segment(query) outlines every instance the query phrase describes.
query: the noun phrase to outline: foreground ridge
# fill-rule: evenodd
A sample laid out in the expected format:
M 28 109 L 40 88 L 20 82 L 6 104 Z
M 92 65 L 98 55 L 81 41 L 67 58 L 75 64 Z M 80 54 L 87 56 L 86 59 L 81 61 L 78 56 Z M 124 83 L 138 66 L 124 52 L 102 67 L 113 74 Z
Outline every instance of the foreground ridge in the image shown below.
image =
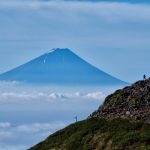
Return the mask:
M 150 148 L 150 88 L 150 81 L 148 78 L 147 80 L 139 81 L 130 86 L 123 88 L 125 89 L 118 90 L 106 98 L 103 105 L 99 107 L 99 109 L 92 114 L 91 114 L 89 118 L 83 121 L 78 122 L 71 125 L 62 130 L 55 133 L 42 142 L 31 148 L 28 150 L 136 150 L 149 150 Z
M 99 109 L 92 114 L 91 114 L 89 118 L 98 118 L 113 119 L 119 117 L 123 118 L 127 118 L 130 120 L 138 120 L 143 121 L 147 123 L 150 123 L 150 79 L 145 80 L 139 81 L 130 86 L 123 88 L 125 89 L 118 90 L 114 93 L 110 95 L 106 98 L 104 103 L 103 105 L 99 107 Z
M 103 119 L 102 119 L 92 118 L 94 119 L 89 119 L 73 124 L 62 130 L 61 130 L 50 136 L 44 141 L 29 149 L 30 150 L 136 150 L 148 150 L 150 147 L 150 127 L 149 125 L 142 122 L 130 122 L 129 120 L 125 119 L 116 119 L 107 121 Z

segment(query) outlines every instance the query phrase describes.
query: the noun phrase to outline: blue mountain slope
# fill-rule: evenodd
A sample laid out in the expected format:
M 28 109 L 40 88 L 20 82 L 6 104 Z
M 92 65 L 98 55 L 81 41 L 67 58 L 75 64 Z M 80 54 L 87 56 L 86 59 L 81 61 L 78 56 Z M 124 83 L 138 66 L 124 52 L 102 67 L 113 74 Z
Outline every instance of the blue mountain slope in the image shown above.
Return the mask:
M 59 85 L 66 84 L 75 84 L 80 85 L 78 84 L 87 85 L 85 84 L 93 85 L 124 84 L 126 83 L 122 81 L 117 79 L 94 67 L 79 57 L 70 50 L 68 49 L 53 49 L 53 50 L 25 64 L 5 73 L 0 75 L 0 80 L 11 81 L 21 81 L 29 83 L 40 84 L 54 84 Z

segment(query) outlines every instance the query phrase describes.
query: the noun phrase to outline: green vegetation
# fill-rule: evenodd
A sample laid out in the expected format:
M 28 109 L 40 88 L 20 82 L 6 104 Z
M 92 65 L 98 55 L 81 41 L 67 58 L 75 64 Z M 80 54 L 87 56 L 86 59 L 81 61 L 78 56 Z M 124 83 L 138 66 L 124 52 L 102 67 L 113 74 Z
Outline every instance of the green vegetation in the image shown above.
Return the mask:
M 141 105 L 139 104 L 143 101 L 141 99 L 137 98 L 133 98 L 129 101 L 129 105 L 133 105 L 131 106 L 136 105 Z
M 142 81 L 139 81 L 132 85 L 124 88 L 125 89 L 118 90 L 112 94 L 107 97 L 102 105 L 95 112 L 90 115 L 89 119 L 73 124 L 62 130 L 57 132 L 49 137 L 44 141 L 29 150 L 150 150 L 150 79 Z
M 136 150 L 146 150 L 150 149 L 150 125 L 143 122 L 130 122 L 129 120 L 120 118 L 108 121 L 107 121 L 103 119 L 90 119 L 73 124 L 64 129 L 57 132 L 49 137 L 44 141 L 29 150 L 125 150 Z
M 104 102 L 103 106 L 110 105 L 113 109 L 114 106 L 119 105 L 117 104 L 121 101 L 118 101 L 119 98 L 124 96 L 124 94 L 122 90 L 117 90 L 115 93 L 108 96 L 106 98 Z

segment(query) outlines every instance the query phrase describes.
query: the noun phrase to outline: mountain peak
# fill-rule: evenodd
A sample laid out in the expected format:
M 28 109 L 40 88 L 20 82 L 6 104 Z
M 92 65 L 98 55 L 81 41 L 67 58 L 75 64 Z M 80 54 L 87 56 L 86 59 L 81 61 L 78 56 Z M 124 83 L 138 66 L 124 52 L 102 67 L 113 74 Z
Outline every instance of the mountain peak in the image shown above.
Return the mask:
M 148 80 L 142 80 L 137 82 L 130 86 L 124 88 L 115 92 L 107 97 L 103 105 L 99 107 L 99 109 L 93 113 L 90 117 L 91 118 L 104 118 L 110 120 L 116 118 L 127 118 L 130 120 L 139 120 L 147 122 L 145 123 L 150 123 L 150 79 L 146 79 Z
M 68 85 L 99 85 L 115 85 L 117 84 L 122 85 L 126 84 L 126 83 L 108 74 L 93 66 L 84 60 L 69 49 L 67 48 L 55 48 L 41 56 L 38 57 L 20 66 L 0 75 L 0 80 L 11 81 L 19 81 L 34 84 L 41 84 Z
M 45 54 L 44 55 L 43 62 L 44 64 L 49 63 L 53 63 L 51 62 L 52 60 L 51 61 L 52 56 L 56 59 L 52 61 L 55 61 L 56 60 L 63 63 L 64 65 L 64 59 L 65 61 L 67 57 L 67 60 L 69 58 L 73 58 L 77 56 L 69 49 L 67 48 L 53 48 L 53 49 L 49 51 Z
M 65 51 L 63 52 L 68 51 L 72 51 L 70 49 L 66 48 L 54 48 L 52 49 L 46 53 L 58 52 L 62 51 L 60 52 Z

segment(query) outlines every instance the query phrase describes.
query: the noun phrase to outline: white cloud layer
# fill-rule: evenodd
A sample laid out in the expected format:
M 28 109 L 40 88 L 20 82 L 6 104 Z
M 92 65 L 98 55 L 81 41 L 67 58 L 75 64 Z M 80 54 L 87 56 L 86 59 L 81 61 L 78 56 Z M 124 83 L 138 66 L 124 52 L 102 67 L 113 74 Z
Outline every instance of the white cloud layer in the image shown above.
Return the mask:
M 26 148 L 27 147 L 22 145 L 18 146 L 20 145 L 15 146 L 12 145 L 8 146 L 0 146 L 0 150 L 25 150 Z
M 39 86 L 39 89 L 35 89 L 35 87 L 26 86 L 16 81 L 9 82 L 5 81 L 0 81 L 0 102 L 8 103 L 11 102 L 17 102 L 21 103 L 22 102 L 31 102 L 44 101 L 48 102 L 65 101 L 69 101 L 73 99 L 79 99 L 86 100 L 84 99 L 98 100 L 102 100 L 105 98 L 105 94 L 104 93 L 100 91 L 82 92 L 58 92 L 57 90 L 52 92 L 50 92 L 50 89 L 52 88 L 45 89 L 41 87 L 41 89 Z
M 51 134 L 55 131 L 60 129 L 64 127 L 68 124 L 67 122 L 57 121 L 53 122 L 47 123 L 39 123 L 23 124 L 15 126 L 10 123 L 6 122 L 0 122 L 0 125 L 4 125 L 2 126 L 4 127 L 0 128 L 0 150 L 24 150 L 28 148 L 33 145 L 28 145 L 26 142 L 27 145 L 21 145 L 21 143 L 24 139 L 24 144 L 27 139 L 32 141 L 33 137 L 37 137 L 38 143 L 40 140 L 44 140 L 47 136 Z M 11 141 L 16 141 L 16 143 L 14 143 L 11 145 L 7 144 L 8 140 L 11 144 Z M 6 126 L 7 130 L 5 128 Z M 30 143 L 32 143 L 31 141 Z
M 0 88 L 2 88 L 3 86 L 3 88 L 16 86 L 22 84 L 20 82 L 16 81 L 0 81 Z
M 9 122 L 0 122 L 0 128 L 9 128 L 11 125 Z
M 58 101 L 71 101 L 71 99 L 78 99 L 82 100 L 86 99 L 97 100 L 102 100 L 106 97 L 105 96 L 102 92 L 98 91 L 94 92 L 82 93 L 79 92 L 69 93 L 54 92 L 50 93 L 38 92 L 30 92 L 32 93 L 26 92 L 0 92 L 0 102 L 8 103 L 11 102 L 20 102 L 18 103 L 25 102 L 30 102 L 45 101 L 49 102 Z
M 122 21 L 142 21 L 140 20 L 146 21 L 150 21 L 150 16 L 148 15 L 150 12 L 150 5 L 148 4 L 133 4 L 129 3 L 109 2 L 100 2 L 94 3 L 90 2 L 72 1 L 67 2 L 65 1 L 24 1 L 13 0 L 9 1 L 2 1 L 0 7 L 1 8 L 5 8 L 23 9 L 21 8 L 28 9 L 43 10 L 40 15 L 42 14 L 50 17 L 53 15 L 58 17 L 57 15 L 57 11 L 62 12 L 61 16 L 66 15 L 74 18 L 76 16 L 82 16 L 79 19 L 82 17 L 86 17 L 88 14 L 89 18 L 93 16 L 94 18 L 97 17 L 101 20 L 102 18 L 106 21 L 114 23 L 118 23 L 119 19 L 122 23 Z M 44 13 L 44 8 L 45 10 L 47 14 Z M 68 12 L 72 12 L 69 15 Z M 72 18 L 66 18 L 69 20 Z
M 69 120 L 74 121 L 74 116 L 77 115 L 79 119 L 87 117 L 92 111 L 96 109 L 98 105 L 102 102 L 105 95 L 101 92 L 98 91 L 94 92 L 84 92 L 86 93 L 78 92 L 32 92 L 33 91 L 27 92 L 14 91 L 8 92 L 0 92 L 0 104 L 1 120 L 8 120 L 5 122 L 0 122 L 0 150 L 24 150 L 44 139 L 49 135 L 55 131 L 64 127 L 71 122 L 69 121 L 56 121 L 59 120 Z M 11 122 L 20 122 L 15 124 Z
M 76 92 L 76 91 L 70 89 L 64 89 L 69 92 L 61 92 L 55 91 L 54 87 L 31 87 L 23 85 L 20 85 L 20 83 L 12 82 L 0 82 L 0 115 L 1 113 L 0 122 L 0 150 L 24 150 L 44 139 L 49 135 L 55 131 L 64 127 L 71 122 L 74 121 L 74 116 L 78 115 L 78 119 L 82 119 L 87 117 L 91 112 L 97 108 L 99 104 L 103 101 L 105 97 L 104 93 L 98 90 L 91 90 L 81 89 Z M 59 87 L 59 91 L 63 91 L 61 90 Z M 64 121 L 58 121 L 62 119 Z

